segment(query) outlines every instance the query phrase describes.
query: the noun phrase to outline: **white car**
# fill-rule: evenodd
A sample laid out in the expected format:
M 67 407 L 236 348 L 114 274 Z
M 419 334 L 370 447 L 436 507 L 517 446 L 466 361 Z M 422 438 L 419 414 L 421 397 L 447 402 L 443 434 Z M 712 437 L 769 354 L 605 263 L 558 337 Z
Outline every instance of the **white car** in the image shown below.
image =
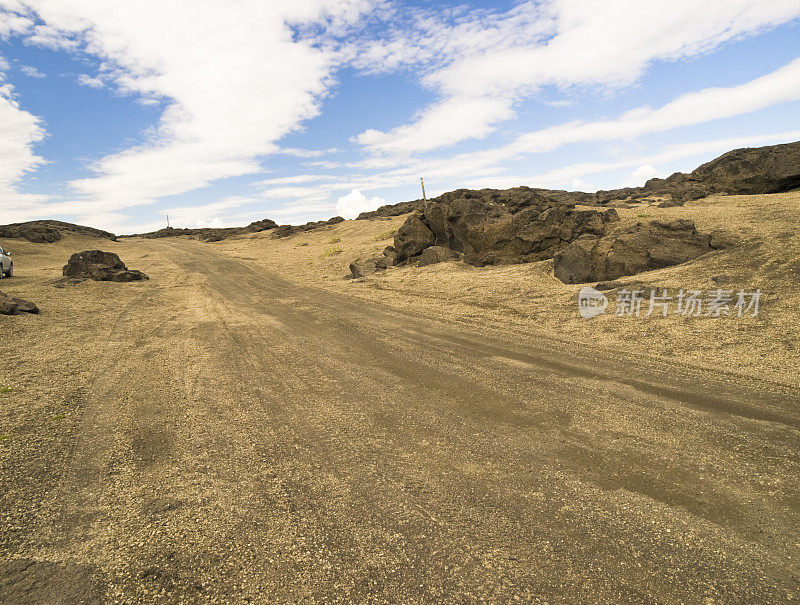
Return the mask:
M 0 246 L 0 278 L 13 276 L 13 262 L 10 257 L 12 253 L 6 251 Z

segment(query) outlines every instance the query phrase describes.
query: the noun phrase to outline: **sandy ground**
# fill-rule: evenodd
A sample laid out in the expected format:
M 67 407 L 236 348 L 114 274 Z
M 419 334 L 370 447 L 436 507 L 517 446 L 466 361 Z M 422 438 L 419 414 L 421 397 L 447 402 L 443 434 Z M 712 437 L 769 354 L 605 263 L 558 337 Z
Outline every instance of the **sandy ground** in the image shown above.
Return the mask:
M 0 603 L 373 601 L 380 602 L 788 602 L 800 596 L 800 411 L 796 385 L 797 236 L 790 218 L 797 215 L 798 195 L 711 199 L 691 205 L 700 227 L 732 223 L 752 244 L 643 277 L 649 284 L 707 287 L 714 274 L 767 292 L 761 315 L 752 319 L 577 318 L 573 287 L 552 280 L 547 264 L 479 269 L 454 264 L 396 270 L 359 282 L 341 279 L 350 260 L 385 247 L 383 236 L 403 220 L 352 222 L 280 241 L 261 235 L 211 244 L 182 239 L 109 241 L 72 237 L 51 245 L 3 241 L 15 254 L 17 274 L 0 289 L 39 303 L 41 316 L 0 317 L 0 516 Z M 72 252 L 97 247 L 116 252 L 132 267 L 150 274 L 150 282 L 121 284 L 87 282 L 58 288 L 61 267 Z M 680 216 L 682 209 L 625 211 L 626 222 L 641 214 Z

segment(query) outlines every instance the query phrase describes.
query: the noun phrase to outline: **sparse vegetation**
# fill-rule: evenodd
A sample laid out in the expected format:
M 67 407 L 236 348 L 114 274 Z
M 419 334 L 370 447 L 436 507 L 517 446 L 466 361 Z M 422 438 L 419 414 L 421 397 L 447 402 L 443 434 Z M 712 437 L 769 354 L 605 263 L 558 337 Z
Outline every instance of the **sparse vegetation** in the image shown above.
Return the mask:
M 651 215 L 645 213 L 641 213 L 636 215 L 638 216 L 636 217 L 641 218 L 647 218 Z
M 328 241 L 329 244 L 336 244 L 341 242 L 341 238 L 336 236 L 332 236 Z
M 10 439 L 10 435 L 0 435 L 0 441 L 4 441 Z
M 389 239 L 393 239 L 397 232 L 397 229 L 393 229 L 377 234 L 373 237 L 373 241 L 377 242 L 384 241 Z
M 342 246 L 332 247 L 326 248 L 322 253 L 320 257 L 325 258 L 337 255 L 343 252 Z
M 309 244 L 309 242 L 304 241 L 296 244 L 296 247 L 301 247 L 308 246 Z
M 10 386 L 8 386 L 2 385 L 4 386 L 0 386 L 0 394 L 9 394 L 13 392 L 14 388 Z
M 64 419 L 65 418 L 65 414 L 61 413 L 62 414 L 57 414 L 53 416 L 53 421 L 59 421 Z

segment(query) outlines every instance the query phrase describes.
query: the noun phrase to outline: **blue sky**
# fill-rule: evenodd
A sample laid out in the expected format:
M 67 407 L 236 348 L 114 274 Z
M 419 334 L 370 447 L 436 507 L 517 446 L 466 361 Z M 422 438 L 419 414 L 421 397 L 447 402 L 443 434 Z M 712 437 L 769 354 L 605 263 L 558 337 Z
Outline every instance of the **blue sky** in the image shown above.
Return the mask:
M 424 175 L 430 196 L 456 188 L 535 186 L 592 191 L 642 183 L 648 178 L 689 170 L 731 148 L 800 140 L 800 2 L 727 0 L 652 2 L 612 0 L 599 5 L 592 0 L 549 0 L 545 2 L 398 2 L 387 0 L 210 1 L 0 0 L 0 223 L 53 217 L 126 233 L 160 228 L 168 213 L 173 226 L 235 226 L 268 217 L 286 224 L 343 215 L 349 218 L 376 205 L 419 198 L 419 177 Z

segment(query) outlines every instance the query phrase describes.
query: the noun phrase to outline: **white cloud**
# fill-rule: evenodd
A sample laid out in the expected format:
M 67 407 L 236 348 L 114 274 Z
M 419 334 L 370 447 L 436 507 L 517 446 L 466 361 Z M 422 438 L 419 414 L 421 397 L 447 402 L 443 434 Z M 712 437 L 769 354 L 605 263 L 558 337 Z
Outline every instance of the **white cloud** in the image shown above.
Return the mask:
M 463 182 L 459 186 L 470 188 L 507 188 L 523 185 L 548 188 L 569 188 L 576 179 L 580 180 L 589 175 L 595 175 L 617 170 L 627 169 L 649 165 L 654 167 L 679 160 L 691 160 L 683 167 L 683 171 L 690 171 L 697 167 L 698 163 L 708 161 L 721 154 L 736 148 L 769 145 L 791 142 L 800 139 L 800 129 L 785 132 L 693 142 L 666 146 L 659 152 L 643 156 L 627 157 L 611 161 L 601 162 L 588 162 L 570 165 L 539 174 L 520 174 L 513 176 L 484 177 Z M 644 181 L 634 183 L 630 182 L 626 186 L 642 186 Z
M 691 0 L 644 2 L 637 0 L 608 0 L 599 11 L 595 0 L 555 0 L 539 6 L 529 2 L 491 21 L 486 29 L 479 27 L 486 15 L 481 11 L 454 27 L 438 27 L 437 39 L 462 39 L 465 27 L 472 28 L 472 38 L 489 40 L 488 45 L 437 44 L 436 48 L 415 30 L 388 39 L 387 46 L 362 44 L 356 49 L 354 62 L 366 69 L 423 60 L 436 51 L 433 69 L 423 70 L 422 83 L 438 92 L 442 98 L 418 114 L 412 122 L 386 133 L 367 131 L 357 139 L 373 151 L 413 153 L 450 145 L 468 139 L 482 137 L 513 115 L 514 104 L 549 85 L 565 89 L 581 86 L 612 88 L 628 85 L 637 80 L 653 61 L 685 59 L 713 49 L 725 42 L 800 17 L 800 5 L 794 0 L 777 0 L 755 3 L 750 0 L 708 0 L 701 5 Z M 547 26 L 537 35 L 519 36 L 531 27 L 519 18 L 527 12 L 537 17 L 532 21 Z M 464 108 L 473 104 L 484 107 L 482 111 L 449 113 L 447 108 Z
M 453 97 L 429 109 L 416 121 L 411 124 L 401 126 L 387 133 L 369 129 L 354 139 L 374 152 L 385 152 L 396 154 L 427 151 L 461 141 L 467 138 L 480 139 L 491 133 L 498 122 L 511 118 L 513 114 L 510 101 L 502 98 L 481 97 L 476 98 Z
M 20 70 L 23 74 L 27 76 L 39 79 L 46 78 L 46 75 L 38 70 L 37 68 L 32 66 L 25 65 L 20 68 Z
M 353 189 L 350 193 L 339 198 L 336 205 L 337 214 L 347 219 L 355 219 L 360 213 L 374 210 L 388 202 L 378 197 L 367 198 L 360 190 Z
M 25 196 L 16 192 L 15 186 L 24 175 L 43 164 L 45 160 L 34 152 L 35 145 L 44 139 L 46 134 L 39 118 L 22 109 L 14 98 L 11 84 L 2 84 L 0 79 L 0 193 L 6 206 L 13 206 L 15 198 L 21 202 L 42 201 L 40 196 Z
M 98 89 L 104 88 L 106 86 L 102 79 L 98 77 L 93 77 L 87 74 L 79 74 L 76 79 L 76 81 L 79 85 L 84 86 L 91 88 Z
M 214 217 L 208 220 L 200 219 L 196 220 L 197 227 L 204 228 L 222 228 L 225 226 L 221 218 L 217 217 Z
M 648 163 L 640 166 L 629 175 L 620 185 L 620 187 L 635 187 L 642 186 L 648 180 L 655 177 L 662 178 L 668 175 L 657 169 L 652 164 Z
M 753 112 L 776 104 L 800 99 L 800 58 L 787 65 L 759 78 L 738 86 L 712 88 L 685 94 L 658 108 L 639 107 L 615 118 L 590 122 L 577 120 L 522 134 L 506 146 L 434 158 L 421 159 L 402 157 L 369 158 L 352 166 L 363 169 L 384 169 L 381 177 L 385 183 L 411 183 L 420 173 L 427 177 L 448 178 L 479 174 L 486 178 L 501 170 L 504 162 L 530 154 L 549 152 L 568 144 L 596 141 L 628 140 L 647 135 Z M 560 186 L 569 187 L 569 181 Z
M 112 211 L 201 188 L 218 179 L 260 172 L 259 157 L 280 151 L 275 142 L 318 113 L 319 99 L 327 92 L 336 58 L 335 53 L 293 36 L 289 23 L 318 23 L 335 27 L 355 19 L 370 4 L 365 0 L 296 0 L 288 4 L 254 0 L 224 3 L 209 0 L 191 2 L 76 0 L 66 3 L 55 0 L 0 0 L 8 9 L 27 7 L 43 23 L 26 29 L 27 42 L 55 48 L 74 48 L 101 60 L 102 79 L 124 93 L 133 94 L 147 102 L 165 101 L 166 107 L 156 130 L 145 143 L 101 159 L 91 167 L 95 176 L 70 183 L 85 202 L 84 211 Z

